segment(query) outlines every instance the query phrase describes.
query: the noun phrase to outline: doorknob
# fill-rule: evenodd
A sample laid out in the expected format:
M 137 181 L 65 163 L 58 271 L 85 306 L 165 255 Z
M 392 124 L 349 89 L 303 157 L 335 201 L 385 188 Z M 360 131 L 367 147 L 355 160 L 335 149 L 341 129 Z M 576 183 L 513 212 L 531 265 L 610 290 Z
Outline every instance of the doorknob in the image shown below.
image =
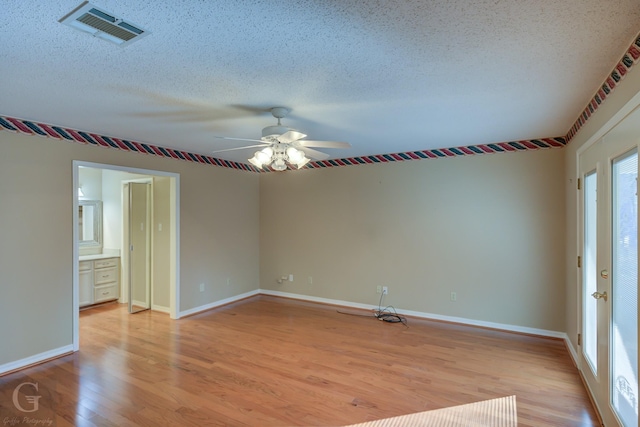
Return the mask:
M 606 302 L 608 298 L 607 293 L 606 291 L 602 293 L 600 293 L 596 291 L 592 295 L 592 297 L 596 299 L 600 299 L 602 298 Z
M 601 271 L 601 274 L 600 272 L 602 278 L 606 279 L 608 278 L 608 274 L 609 274 L 607 270 L 605 269 Z

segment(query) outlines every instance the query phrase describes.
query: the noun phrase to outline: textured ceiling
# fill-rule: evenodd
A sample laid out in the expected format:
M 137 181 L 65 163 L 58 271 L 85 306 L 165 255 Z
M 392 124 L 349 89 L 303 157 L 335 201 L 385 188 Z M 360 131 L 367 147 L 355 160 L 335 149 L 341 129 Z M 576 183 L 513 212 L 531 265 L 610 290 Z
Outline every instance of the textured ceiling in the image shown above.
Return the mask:
M 308 134 L 310 139 L 347 141 L 353 145 L 350 150 L 322 149 L 333 158 L 338 158 L 563 136 L 567 133 L 639 32 L 640 4 L 637 0 L 606 1 L 598 0 L 385 1 L 331 0 L 282 1 L 268 0 L 191 1 L 161 0 L 98 0 L 91 3 L 150 31 L 151 35 L 123 48 L 60 24 L 58 20 L 81 3 L 77 0 L 4 0 L 0 25 L 2 44 L 0 114 L 203 154 L 243 145 L 232 141 L 216 139 L 214 135 L 258 139 L 262 128 L 276 123 L 267 108 L 281 105 L 293 109 L 283 123 Z M 253 150 L 219 153 L 214 156 L 245 163 Z

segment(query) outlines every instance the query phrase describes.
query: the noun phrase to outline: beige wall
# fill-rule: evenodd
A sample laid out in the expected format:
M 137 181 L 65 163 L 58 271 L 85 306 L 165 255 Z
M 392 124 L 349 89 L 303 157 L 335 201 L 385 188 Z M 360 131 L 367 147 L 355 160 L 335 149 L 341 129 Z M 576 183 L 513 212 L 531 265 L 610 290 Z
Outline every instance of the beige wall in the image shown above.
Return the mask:
M 139 154 L 135 154 L 0 131 L 0 289 L 0 365 L 66 346 L 72 344 L 72 211 L 73 203 L 72 160 L 78 160 L 177 173 L 181 178 L 180 226 L 180 252 L 181 312 L 259 288 L 259 175 L 250 173 Z M 199 292 L 199 283 L 206 283 L 205 292 Z M 226 277 L 232 278 L 228 287 Z
M 565 221 L 563 158 L 562 149 L 529 152 L 334 168 L 325 170 L 306 170 L 280 174 L 265 174 L 261 179 L 261 288 L 365 304 L 378 304 L 376 285 L 389 286 L 389 294 L 385 302 L 401 309 L 556 331 L 564 331 Z M 275 283 L 283 274 L 294 274 L 294 282 Z M 457 302 L 450 302 L 450 292 L 457 292 Z

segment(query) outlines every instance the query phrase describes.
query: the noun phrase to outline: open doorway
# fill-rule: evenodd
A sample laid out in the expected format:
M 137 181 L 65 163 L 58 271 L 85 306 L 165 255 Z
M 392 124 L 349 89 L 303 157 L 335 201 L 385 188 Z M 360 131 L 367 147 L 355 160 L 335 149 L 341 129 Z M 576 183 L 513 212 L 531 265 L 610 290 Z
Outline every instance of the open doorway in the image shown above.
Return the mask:
M 99 254 L 88 250 L 80 240 L 80 232 L 78 227 L 74 227 L 73 246 L 73 341 L 74 351 L 79 349 L 79 310 L 81 305 L 80 296 L 88 294 L 83 290 L 85 272 L 80 271 L 90 258 L 110 257 L 123 267 L 118 271 L 117 295 L 111 297 L 122 303 L 128 302 L 129 268 L 128 264 L 130 245 L 123 230 L 123 184 L 128 182 L 143 181 L 150 183 L 149 198 L 151 202 L 148 227 L 151 238 L 148 261 L 150 268 L 149 307 L 154 310 L 166 312 L 175 320 L 179 315 L 179 174 L 79 161 L 73 161 L 74 203 L 74 224 L 80 224 L 79 206 L 88 199 L 99 201 L 104 210 Z M 98 296 L 110 291 L 106 284 L 100 284 L 96 281 L 94 290 Z M 101 178 L 93 179 L 92 174 Z M 86 253 L 92 253 L 90 257 L 85 256 Z

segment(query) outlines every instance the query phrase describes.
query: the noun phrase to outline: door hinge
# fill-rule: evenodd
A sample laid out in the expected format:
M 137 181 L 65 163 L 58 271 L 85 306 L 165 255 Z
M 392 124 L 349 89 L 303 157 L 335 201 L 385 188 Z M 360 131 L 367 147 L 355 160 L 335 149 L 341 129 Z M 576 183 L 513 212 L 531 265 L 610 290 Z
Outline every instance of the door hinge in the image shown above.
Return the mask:
M 577 345 L 580 346 L 581 344 L 581 335 L 580 333 L 578 334 Z
M 580 268 L 581 268 L 581 256 L 578 256 L 577 259 L 577 267 Z
M 581 180 L 579 177 L 577 180 L 577 189 L 580 190 L 581 188 Z

